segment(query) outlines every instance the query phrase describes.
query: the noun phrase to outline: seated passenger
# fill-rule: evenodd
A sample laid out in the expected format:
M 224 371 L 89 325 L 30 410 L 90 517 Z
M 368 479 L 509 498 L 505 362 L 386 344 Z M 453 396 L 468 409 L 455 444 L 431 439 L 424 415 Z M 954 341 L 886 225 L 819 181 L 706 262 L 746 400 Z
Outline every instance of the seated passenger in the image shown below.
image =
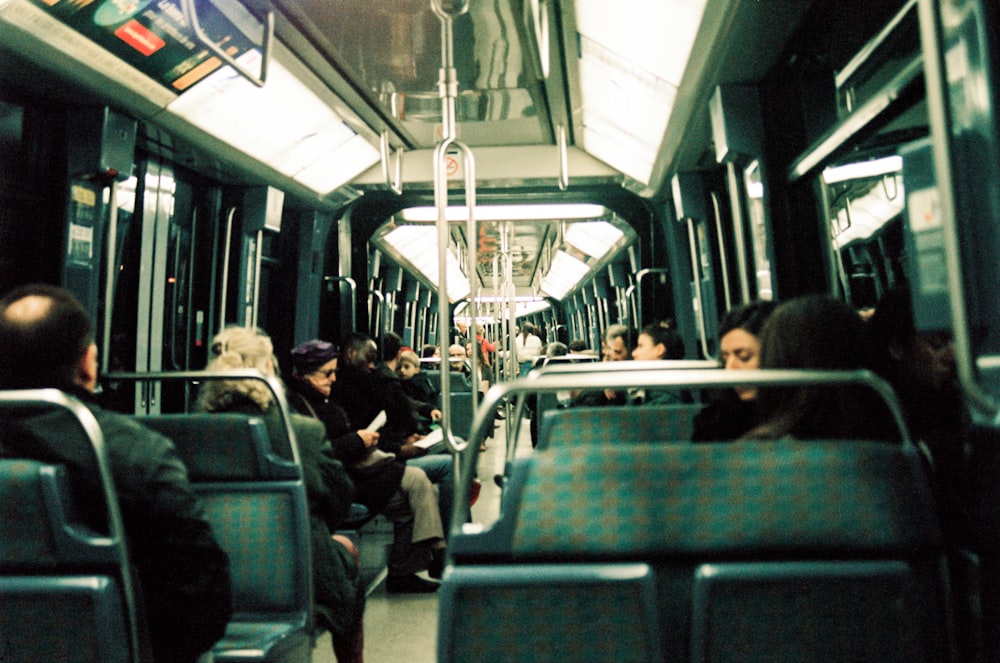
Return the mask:
M 441 485 L 438 496 L 440 522 L 444 524 L 444 533 L 450 518 L 453 493 L 452 457 L 447 454 L 429 454 L 416 443 L 422 438 L 415 410 L 406 397 L 395 374 L 388 371 L 376 371 L 377 346 L 369 337 L 362 333 L 352 333 L 343 341 L 336 382 L 331 385 L 330 400 L 338 404 L 346 413 L 353 429 L 365 428 L 383 411 L 387 417 L 378 442 L 379 448 L 405 461 L 408 466 L 422 469 L 431 482 Z M 444 543 L 436 540 L 434 548 L 441 549 Z
M 796 298 L 778 306 L 766 320 L 760 336 L 760 368 L 771 369 L 857 370 L 872 368 L 870 343 L 864 323 L 858 314 L 845 303 L 824 295 L 809 295 Z M 859 385 L 807 386 L 760 388 L 758 393 L 760 424 L 744 435 L 744 439 L 773 439 L 787 437 L 802 439 L 836 439 L 899 440 L 899 433 L 886 407 L 872 390 Z
M 102 431 L 123 519 L 129 553 L 140 582 L 153 653 L 157 663 L 192 663 L 222 637 L 231 615 L 231 590 L 228 557 L 219 545 L 188 480 L 187 470 L 169 439 L 140 425 L 133 418 L 101 409 L 93 401 L 97 379 L 97 353 L 90 316 L 69 292 L 49 285 L 29 285 L 10 292 L 0 303 L 0 389 L 58 388 L 80 399 L 95 417 Z M 89 459 L 81 460 L 80 449 L 67 448 L 48 426 L 39 430 L 30 417 L 6 431 L 0 446 L 0 455 L 27 458 L 67 465 L 75 480 L 99 494 L 98 477 L 80 467 L 93 467 Z M 99 528 L 104 505 L 95 505 L 81 514 Z
M 632 359 L 639 361 L 672 360 L 684 359 L 685 354 L 683 340 L 672 321 L 662 321 L 645 326 L 639 335 L 636 346 L 632 352 Z M 691 397 L 686 391 L 654 388 L 628 389 L 627 396 L 629 404 L 651 404 L 662 405 L 679 404 L 691 402 Z
M 421 372 L 420 359 L 414 351 L 402 351 L 399 356 L 397 370 L 404 391 L 410 399 L 418 400 L 437 409 L 440 396 L 437 389 L 431 382 L 427 375 Z
M 627 326 L 620 324 L 615 324 L 608 327 L 602 339 L 602 361 L 625 361 L 631 359 L 632 343 L 632 332 Z M 579 406 L 612 405 L 620 405 L 626 403 L 626 392 L 609 389 L 598 391 L 573 392 L 573 404 Z
M 890 291 L 880 300 L 869 323 L 876 354 L 877 370 L 892 386 L 900 402 L 911 437 L 926 445 L 934 461 L 952 462 L 961 454 L 960 439 L 969 419 L 958 379 L 952 339 L 950 332 L 918 332 L 915 327 L 911 297 L 908 289 L 904 286 Z
M 441 419 L 442 414 L 437 404 L 437 400 L 427 400 L 410 395 L 398 372 L 400 357 L 403 351 L 402 341 L 401 337 L 393 332 L 387 332 L 383 339 L 383 363 L 375 367 L 375 375 L 394 384 L 398 384 L 403 394 L 413 411 L 418 424 L 418 432 L 425 433 L 429 431 L 429 426 L 426 422 L 435 422 Z M 429 380 L 425 378 L 426 384 L 430 386 Z M 417 368 L 419 372 L 419 359 Z
M 322 426 L 314 420 L 293 414 L 291 424 L 296 437 L 310 512 L 310 528 L 317 623 L 331 633 L 334 651 L 339 661 L 361 661 L 363 652 L 363 617 L 365 593 L 353 544 L 344 537 L 333 538 L 332 534 L 349 513 L 354 487 L 340 462 L 335 458 Z M 198 408 L 207 412 L 236 412 L 263 416 L 275 453 L 288 460 L 294 458 L 284 423 L 271 390 L 264 382 L 252 379 L 205 380 L 199 395 Z M 257 369 L 268 375 L 277 375 L 277 367 L 271 340 L 258 330 L 244 327 L 228 327 L 215 336 L 210 347 L 211 356 L 206 370 Z
M 738 439 L 756 425 L 757 389 L 751 386 L 712 391 L 707 397 L 708 403 L 694 419 L 693 441 L 730 441 Z M 719 351 L 723 368 L 727 370 L 756 369 L 760 367 L 760 341 L 758 337 L 766 319 L 777 304 L 769 301 L 754 301 L 730 310 L 722 320 L 719 330 Z
M 344 463 L 356 486 L 355 499 L 374 513 L 383 513 L 393 521 L 395 533 L 393 547 L 389 556 L 387 590 L 394 592 L 434 591 L 437 587 L 413 574 L 429 566 L 431 577 L 439 577 L 444 563 L 443 532 L 438 536 L 433 521 L 436 512 L 440 528 L 440 513 L 432 485 L 424 472 L 378 450 L 379 433 L 363 429 L 353 430 L 346 413 L 337 403 L 330 401 L 331 386 L 336 382 L 339 351 L 330 343 L 316 339 L 299 344 L 291 352 L 294 371 L 290 381 L 289 404 L 302 413 L 319 419 L 323 424 L 337 456 Z M 424 536 L 428 531 L 435 536 Z

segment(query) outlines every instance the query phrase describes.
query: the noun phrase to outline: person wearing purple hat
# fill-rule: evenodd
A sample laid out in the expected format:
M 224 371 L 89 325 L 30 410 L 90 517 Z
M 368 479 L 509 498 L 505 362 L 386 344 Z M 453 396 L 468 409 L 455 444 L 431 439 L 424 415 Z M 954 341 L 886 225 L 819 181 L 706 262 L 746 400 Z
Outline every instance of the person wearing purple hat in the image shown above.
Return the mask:
M 317 418 L 323 423 L 336 455 L 345 466 L 355 485 L 355 501 L 364 505 L 372 513 L 383 513 L 394 522 L 394 539 L 388 562 L 387 591 L 394 593 L 434 592 L 439 585 L 425 580 L 414 574 L 432 563 L 437 577 L 437 560 L 443 558 L 444 536 L 436 493 L 425 472 L 417 467 L 408 467 L 394 456 L 378 449 L 379 432 L 363 429 L 354 430 L 347 413 L 330 399 L 331 387 L 336 380 L 339 349 L 329 342 L 314 339 L 300 344 L 291 350 L 292 374 L 289 380 L 289 404 L 300 413 Z

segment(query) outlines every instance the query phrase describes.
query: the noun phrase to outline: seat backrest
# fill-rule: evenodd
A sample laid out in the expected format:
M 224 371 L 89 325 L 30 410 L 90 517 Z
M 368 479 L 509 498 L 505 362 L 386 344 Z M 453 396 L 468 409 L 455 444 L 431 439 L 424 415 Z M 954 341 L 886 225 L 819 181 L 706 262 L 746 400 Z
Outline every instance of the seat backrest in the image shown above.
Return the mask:
M 453 568 L 439 593 L 441 614 L 450 616 L 438 622 L 438 663 L 519 663 L 525 661 L 570 661 L 582 663 L 603 663 L 607 661 L 629 661 L 637 663 L 660 663 L 664 660 L 659 632 L 654 573 L 650 565 L 633 563 L 611 564 L 548 564 L 461 566 Z
M 3 513 L 0 529 L 0 606 L 0 660 L 37 661 L 67 660 L 100 662 L 104 661 L 123 662 L 130 661 L 128 621 L 122 594 L 115 542 L 108 537 L 91 531 L 72 516 L 72 496 L 64 467 L 27 460 L 0 460 L 0 503 Z
M 300 466 L 274 455 L 265 423 L 260 416 L 230 413 L 149 416 L 138 418 L 144 425 L 160 432 L 174 441 L 180 456 L 189 469 L 193 488 L 202 500 L 206 515 L 220 544 L 229 555 L 233 582 L 233 621 L 289 621 L 305 626 L 310 621 L 312 593 L 308 505 Z
M 294 479 L 300 475 L 299 468 L 292 462 L 278 456 L 273 452 L 266 425 L 261 417 L 232 413 L 199 413 L 137 417 L 142 424 L 161 433 L 173 442 L 188 468 L 191 480 L 195 482 L 216 481 L 254 481 L 278 479 Z
M 11 436 L 0 447 L 8 457 L 0 462 L 0 659 L 33 662 L 64 660 L 123 663 L 137 660 L 149 650 L 140 628 L 141 605 L 132 590 L 132 577 L 122 525 L 99 426 L 91 413 L 78 400 L 54 390 L 0 392 L 0 431 Z M 49 448 L 64 448 L 72 459 L 87 458 L 81 466 L 97 474 L 87 480 L 87 494 L 76 493 L 65 466 L 26 458 L 38 434 L 45 435 Z M 77 504 L 86 498 L 86 509 Z M 94 520 L 85 522 L 84 513 Z M 107 531 L 94 531 L 94 525 Z
M 462 392 L 471 391 L 471 383 L 461 371 L 450 371 L 450 388 L 452 392 Z M 421 372 L 427 376 L 433 386 L 437 389 L 439 394 L 441 391 L 441 370 L 422 370 Z
M 731 444 L 609 444 L 551 447 L 514 462 L 504 493 L 500 519 L 481 533 L 453 533 L 449 548 L 456 568 L 504 565 L 514 574 L 542 565 L 640 562 L 655 569 L 663 660 L 692 657 L 697 661 L 949 660 L 948 587 L 942 576 L 943 544 L 934 501 L 922 459 L 913 447 L 867 441 L 781 441 Z M 519 606 L 530 605 L 529 590 Z
M 650 441 L 690 441 L 693 431 L 693 420 L 703 406 L 695 404 L 677 404 L 673 405 L 658 405 L 591 407 L 578 407 L 551 409 L 543 412 L 539 428 L 538 449 L 566 445 Z

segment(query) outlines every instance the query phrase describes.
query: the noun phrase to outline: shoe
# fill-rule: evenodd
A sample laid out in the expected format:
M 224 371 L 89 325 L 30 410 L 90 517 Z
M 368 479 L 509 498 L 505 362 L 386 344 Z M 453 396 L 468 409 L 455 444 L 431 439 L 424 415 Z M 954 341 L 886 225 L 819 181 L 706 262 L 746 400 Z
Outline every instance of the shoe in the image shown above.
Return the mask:
M 389 593 L 431 593 L 437 591 L 439 587 L 439 583 L 428 581 L 414 574 L 406 575 L 388 575 L 386 579 L 386 591 Z
M 470 487 L 469 496 L 469 507 L 473 506 L 477 501 L 480 495 L 481 490 L 482 486 L 481 482 L 477 479 L 473 479 L 472 483 Z
M 438 580 L 442 577 L 445 564 L 446 554 L 445 549 L 435 549 L 432 554 L 432 557 L 427 570 L 429 577 Z

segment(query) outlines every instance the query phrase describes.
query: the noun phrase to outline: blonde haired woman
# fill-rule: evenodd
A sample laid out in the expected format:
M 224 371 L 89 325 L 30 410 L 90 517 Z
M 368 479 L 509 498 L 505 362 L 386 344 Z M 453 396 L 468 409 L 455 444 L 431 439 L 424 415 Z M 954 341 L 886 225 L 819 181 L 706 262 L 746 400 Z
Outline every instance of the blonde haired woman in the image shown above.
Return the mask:
M 358 567 L 356 548 L 345 538 L 330 534 L 349 513 L 354 487 L 342 465 L 334 456 L 322 422 L 293 413 L 291 422 L 297 440 L 307 494 L 309 499 L 317 623 L 331 632 L 335 656 L 342 663 L 361 663 L 363 659 L 363 617 L 365 594 Z M 253 379 L 205 380 L 199 398 L 199 408 L 208 412 L 238 412 L 263 416 L 276 454 L 292 460 L 291 446 L 272 392 L 265 382 Z M 208 370 L 257 369 L 268 375 L 277 376 L 278 370 L 270 338 L 258 330 L 242 327 L 230 327 L 219 333 L 213 340 Z

